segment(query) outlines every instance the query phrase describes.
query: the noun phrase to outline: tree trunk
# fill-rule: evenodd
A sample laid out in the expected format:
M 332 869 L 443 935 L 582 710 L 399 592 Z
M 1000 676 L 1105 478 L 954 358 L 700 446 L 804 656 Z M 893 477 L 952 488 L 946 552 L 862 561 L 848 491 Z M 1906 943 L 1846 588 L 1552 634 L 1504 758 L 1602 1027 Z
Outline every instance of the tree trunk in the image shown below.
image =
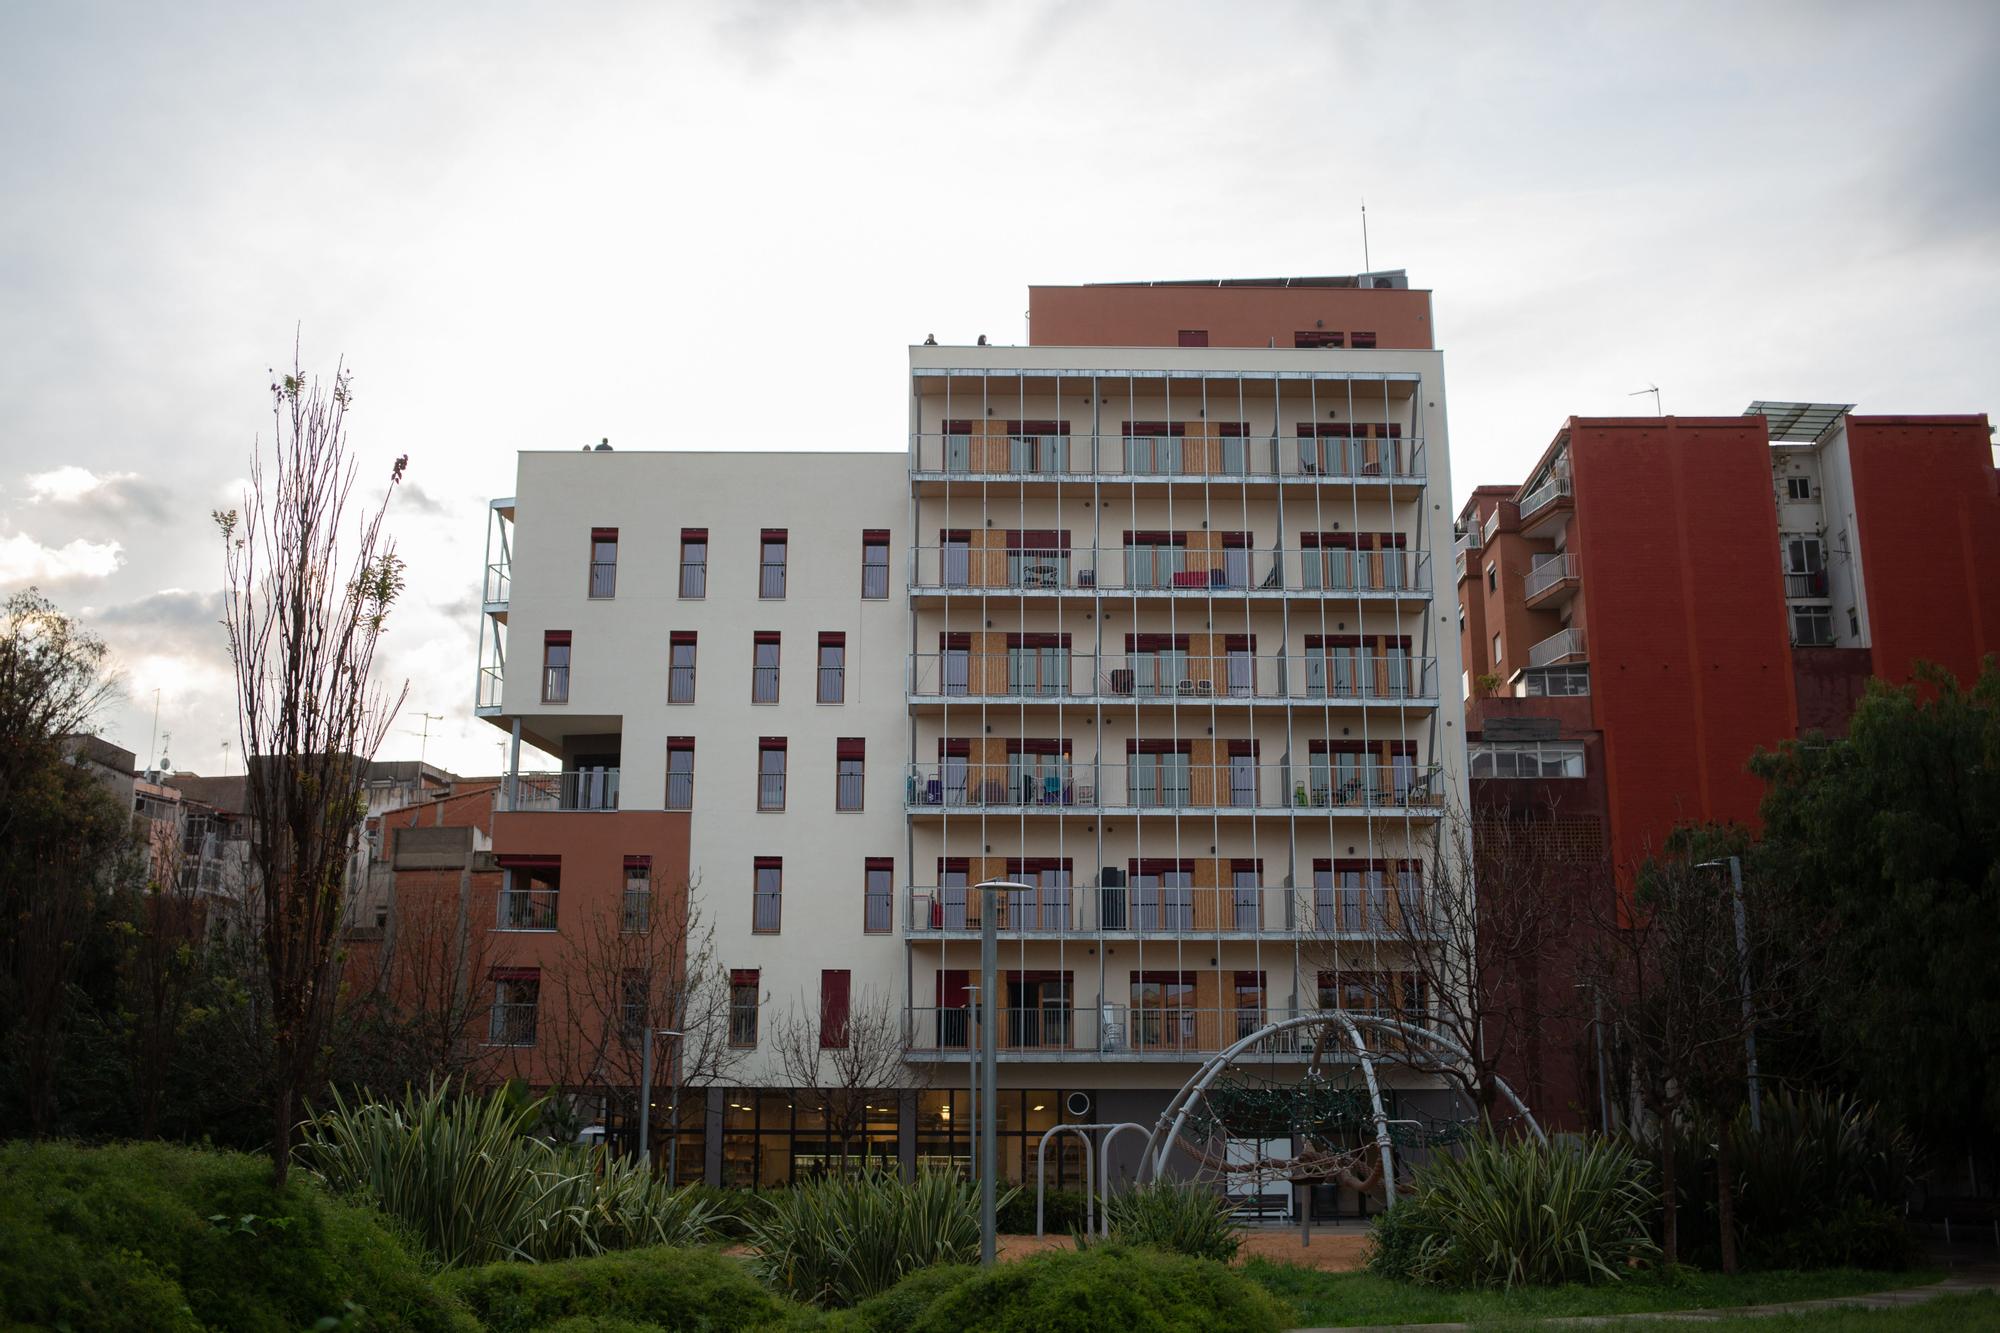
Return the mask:
M 1717 1213 L 1720 1235 L 1720 1256 L 1722 1273 L 1733 1276 L 1738 1270 L 1734 1206 L 1732 1119 L 1724 1117 L 1720 1123 L 1717 1162 Z
M 1660 1119 L 1662 1177 L 1661 1182 L 1663 1218 L 1662 1223 L 1662 1254 L 1664 1263 L 1670 1266 L 1678 1262 L 1678 1220 L 1676 1162 L 1673 1128 L 1669 1117 L 1663 1114 Z
M 274 1090 L 273 1103 L 274 1118 L 272 1147 L 274 1187 L 282 1191 L 287 1180 L 293 1131 L 294 1090 L 291 1085 L 289 1062 L 281 1057 L 278 1085 Z

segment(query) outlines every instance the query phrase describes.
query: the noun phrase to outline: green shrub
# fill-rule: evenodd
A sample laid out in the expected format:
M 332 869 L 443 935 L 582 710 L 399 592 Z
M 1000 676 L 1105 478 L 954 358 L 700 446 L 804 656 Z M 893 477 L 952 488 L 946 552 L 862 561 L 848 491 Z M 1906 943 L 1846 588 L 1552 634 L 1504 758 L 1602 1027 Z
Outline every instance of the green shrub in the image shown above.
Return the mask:
M 585 1150 L 554 1147 L 530 1134 L 541 1113 L 540 1104 L 503 1096 L 453 1097 L 444 1085 L 394 1104 L 374 1102 L 350 1106 L 336 1094 L 333 1108 L 313 1118 L 302 1130 L 298 1157 L 334 1190 L 362 1195 L 399 1221 L 442 1265 L 480 1264 L 509 1259 L 560 1259 L 644 1245 L 691 1245 L 710 1239 L 711 1208 L 697 1193 L 672 1187 L 664 1177 L 627 1160 Z
M 918 1270 L 887 1291 L 860 1304 L 852 1312 L 870 1333 L 908 1333 L 917 1328 L 927 1310 L 946 1295 L 963 1285 L 978 1278 L 982 1270 L 973 1264 L 950 1264 Z
M 1133 1188 L 1106 1201 L 1111 1241 L 1227 1263 L 1235 1257 L 1241 1241 L 1232 1206 L 1211 1187 L 1191 1181 L 1163 1181 Z
M 1048 1233 L 1062 1235 L 1082 1229 L 1086 1223 L 1086 1195 L 1078 1190 L 1048 1189 L 1043 1196 L 1044 1226 Z M 997 1209 L 997 1228 L 1001 1233 L 1033 1235 L 1036 1229 L 1035 1198 L 1033 1186 L 1024 1186 Z
M 1290 1324 L 1291 1312 L 1249 1280 L 1216 1261 L 1101 1244 L 1084 1251 L 1056 1251 L 974 1272 L 974 1276 L 945 1284 L 925 1309 L 907 1324 L 881 1326 L 916 1333 L 1203 1333 L 1225 1329 L 1237 1333 L 1274 1333 Z
M 657 1247 L 589 1258 L 537 1263 L 506 1262 L 449 1272 L 440 1279 L 493 1333 L 531 1333 L 559 1320 L 587 1316 L 652 1325 L 669 1330 L 747 1329 L 783 1320 L 784 1304 L 755 1281 L 740 1262 L 710 1250 Z
M 196 1150 L 154 1143 L 90 1149 L 68 1144 L 0 1146 L 0 1282 L 9 1323 L 97 1330 L 293 1330 L 311 1327 L 323 1317 L 350 1315 L 376 1329 L 444 1332 L 476 1328 L 454 1301 L 436 1291 L 394 1235 L 369 1211 L 325 1197 L 310 1181 L 295 1177 L 282 1193 L 272 1189 L 269 1160 L 236 1153 Z
M 1578 1146 L 1521 1141 L 1506 1143 L 1483 1137 L 1468 1141 L 1462 1156 L 1439 1155 L 1418 1172 L 1415 1196 L 1398 1202 L 1377 1243 L 1371 1265 L 1376 1271 L 1434 1285 L 1455 1286 L 1554 1285 L 1618 1280 L 1658 1257 L 1649 1230 L 1657 1200 L 1641 1159 L 1626 1145 L 1597 1139 Z
M 754 1268 L 772 1287 L 816 1306 L 842 1308 L 886 1291 L 912 1272 L 935 1265 L 970 1262 L 978 1256 L 980 1237 L 977 1188 L 954 1173 L 925 1171 L 909 1182 L 884 1172 L 868 1171 L 849 1176 L 821 1178 L 772 1195 L 749 1226 Z
M 747 1237 L 750 1219 L 762 1210 L 773 1191 L 761 1192 L 747 1189 L 721 1188 L 699 1183 L 682 1187 L 690 1201 L 701 1204 L 707 1210 L 709 1225 L 717 1239 L 736 1240 Z
M 1746 1245 L 1745 1258 L 1750 1268 L 1802 1271 L 1831 1268 L 1852 1268 L 1894 1272 L 1914 1265 L 1922 1252 L 1900 1212 L 1889 1205 L 1858 1197 L 1831 1211 L 1804 1218 L 1796 1225 L 1774 1233 L 1755 1233 Z

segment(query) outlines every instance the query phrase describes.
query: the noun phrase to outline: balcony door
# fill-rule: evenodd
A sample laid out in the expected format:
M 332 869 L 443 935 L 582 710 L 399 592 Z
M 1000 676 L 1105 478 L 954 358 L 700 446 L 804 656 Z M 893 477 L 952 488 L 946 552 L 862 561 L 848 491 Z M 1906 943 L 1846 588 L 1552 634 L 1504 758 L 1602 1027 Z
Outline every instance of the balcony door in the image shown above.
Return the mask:
M 1142 862 L 1131 876 L 1133 906 L 1136 912 L 1134 924 L 1141 932 L 1184 932 L 1193 929 L 1193 879 L 1191 866 L 1149 868 Z

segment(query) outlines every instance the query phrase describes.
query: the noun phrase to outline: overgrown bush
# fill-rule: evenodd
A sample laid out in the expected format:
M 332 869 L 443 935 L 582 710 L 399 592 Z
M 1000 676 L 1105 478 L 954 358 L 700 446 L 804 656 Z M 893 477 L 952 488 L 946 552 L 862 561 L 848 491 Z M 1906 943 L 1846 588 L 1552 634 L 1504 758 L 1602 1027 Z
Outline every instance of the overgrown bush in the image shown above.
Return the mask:
M 706 1209 L 711 1230 L 716 1239 L 739 1240 L 748 1236 L 749 1220 L 759 1212 L 776 1191 L 759 1191 L 747 1189 L 714 1187 L 704 1184 L 689 1184 L 682 1188 L 690 1202 L 700 1203 Z
M 1227 1263 L 1235 1257 L 1241 1241 L 1233 1207 L 1211 1187 L 1191 1181 L 1160 1181 L 1113 1195 L 1106 1203 L 1110 1241 Z
M 938 1295 L 906 1322 L 870 1326 L 910 1333 L 1138 1333 L 1274 1333 L 1290 1324 L 1291 1312 L 1248 1279 L 1217 1262 L 1115 1245 L 1098 1245 L 1084 1251 L 1054 1251 L 947 1281 L 932 1280 L 925 1290 L 937 1289 Z
M 671 1187 L 664 1176 L 620 1159 L 582 1149 L 555 1147 L 532 1135 L 540 1104 L 506 1097 L 454 1097 L 441 1085 L 400 1102 L 348 1104 L 336 1094 L 333 1107 L 302 1128 L 298 1158 L 333 1189 L 364 1196 L 406 1227 L 442 1265 L 483 1264 L 508 1259 L 561 1259 L 644 1245 L 697 1244 L 711 1237 L 714 1214 L 699 1194 Z
M 1441 1153 L 1418 1172 L 1415 1195 L 1400 1201 L 1379 1224 L 1370 1269 L 1388 1276 L 1443 1286 L 1553 1285 L 1618 1280 L 1658 1258 L 1649 1229 L 1657 1202 L 1642 1159 L 1626 1145 L 1599 1139 L 1577 1146 L 1480 1138 L 1468 1142 L 1461 1157 Z
M 294 1176 L 282 1193 L 271 1188 L 269 1159 L 151 1143 L 89 1149 L 67 1143 L 0 1145 L 0 1323 L 95 1331 L 224 1329 L 291 1333 L 331 1316 L 374 1329 L 452 1333 L 477 1327 L 458 1305 L 427 1282 L 418 1264 L 371 1211 L 327 1198 L 310 1182 Z
M 954 1173 L 923 1171 L 911 1182 L 878 1170 L 842 1177 L 825 1177 L 771 1195 L 748 1226 L 754 1269 L 775 1288 L 813 1305 L 836 1308 L 849 1306 L 886 1291 L 912 1272 L 935 1265 L 971 1262 L 978 1257 L 980 1238 L 977 1188 Z
M 758 1328 L 784 1319 L 785 1304 L 755 1281 L 740 1262 L 710 1250 L 657 1247 L 589 1258 L 531 1264 L 503 1263 L 451 1272 L 439 1279 L 494 1333 L 529 1333 L 561 1320 L 583 1317 L 654 1325 L 669 1330 L 728 1330 Z
M 1083 1229 L 1086 1218 L 1086 1196 L 1081 1190 L 1049 1189 L 1043 1194 L 1044 1226 L 1047 1232 L 1060 1235 Z M 997 1210 L 997 1228 L 1002 1233 L 1031 1235 L 1035 1233 L 1035 1196 L 1032 1186 L 1024 1186 Z
M 1840 1094 L 1781 1091 L 1763 1098 L 1761 1131 L 1751 1133 L 1747 1106 L 1738 1111 L 1731 1131 L 1739 1251 L 1747 1267 L 1781 1269 L 1853 1265 L 1885 1269 L 1904 1267 L 1915 1260 L 1917 1247 L 1901 1221 L 1901 1206 L 1917 1169 L 1915 1149 L 1907 1133 L 1872 1106 Z M 1687 1262 L 1713 1267 L 1720 1253 L 1715 1146 L 1720 1137 L 1714 1125 L 1696 1120 L 1677 1127 L 1676 1148 L 1680 1254 Z M 1656 1137 L 1637 1145 L 1657 1165 L 1659 1148 Z
M 911 1274 L 889 1290 L 862 1303 L 849 1312 L 868 1333 L 910 1333 L 918 1327 L 931 1307 L 959 1287 L 978 1278 L 983 1270 L 972 1264 L 949 1264 L 920 1270 Z

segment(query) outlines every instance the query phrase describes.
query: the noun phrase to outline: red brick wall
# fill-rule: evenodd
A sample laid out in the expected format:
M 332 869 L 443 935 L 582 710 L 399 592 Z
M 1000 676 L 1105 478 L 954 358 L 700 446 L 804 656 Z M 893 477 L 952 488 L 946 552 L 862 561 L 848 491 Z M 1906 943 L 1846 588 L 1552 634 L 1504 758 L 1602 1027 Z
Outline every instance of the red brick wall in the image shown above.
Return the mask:
M 1754 824 L 1762 786 L 1744 770 L 1752 752 L 1796 735 L 1796 708 L 1765 425 L 1757 418 L 1574 419 L 1571 426 L 1572 474 L 1576 498 L 1574 546 L 1580 562 L 1596 722 L 1605 737 L 1606 791 L 1612 815 L 1612 858 L 1620 881 L 1681 822 L 1731 820 Z
M 2000 479 L 1994 466 L 1986 416 L 1848 417 L 1847 432 L 1875 671 L 1890 682 L 1905 682 L 1919 659 L 1944 665 L 1964 681 L 1973 678 L 1984 655 L 2000 652 Z
M 1830 735 L 1845 735 L 1854 707 L 1865 691 L 1866 683 L 1873 671 L 1869 649 L 1795 646 L 1792 650 L 1795 685 L 1798 702 L 1800 735 L 1815 731 Z
M 1433 347 L 1428 290 L 1303 287 L 1038 286 L 1030 288 L 1030 343 L 1039 346 L 1177 346 L 1180 330 L 1207 330 L 1209 346 L 1292 348 L 1295 334 L 1304 331 L 1375 332 L 1379 348 L 1429 349 Z

